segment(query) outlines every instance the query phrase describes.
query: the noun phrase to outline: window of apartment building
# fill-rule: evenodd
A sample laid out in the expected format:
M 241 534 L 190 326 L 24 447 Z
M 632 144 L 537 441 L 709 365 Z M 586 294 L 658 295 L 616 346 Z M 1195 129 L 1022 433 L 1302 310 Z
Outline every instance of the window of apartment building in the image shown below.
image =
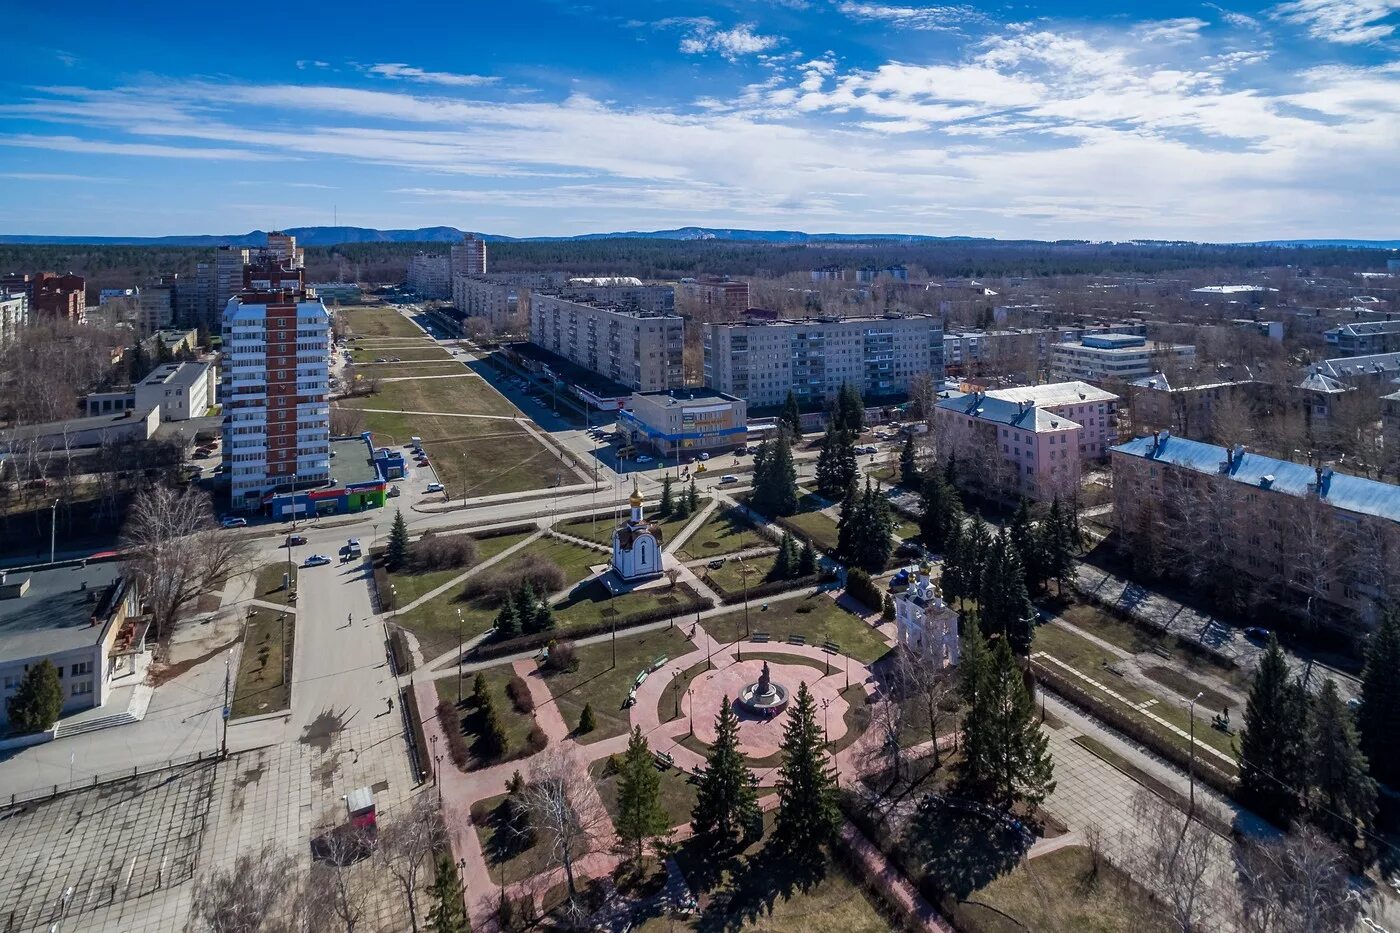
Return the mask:
M 71 688 L 71 695 L 76 696 L 91 694 L 93 691 L 92 684 L 89 680 L 77 683 L 74 683 Z
M 92 661 L 71 664 L 71 674 L 74 676 L 83 675 L 92 673 Z

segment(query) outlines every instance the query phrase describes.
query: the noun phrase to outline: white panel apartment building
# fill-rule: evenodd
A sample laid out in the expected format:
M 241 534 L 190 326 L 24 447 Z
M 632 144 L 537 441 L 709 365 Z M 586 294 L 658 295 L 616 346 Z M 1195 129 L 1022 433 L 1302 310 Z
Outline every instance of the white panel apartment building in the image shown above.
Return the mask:
M 452 295 L 452 269 L 450 256 L 442 254 L 431 254 L 419 252 L 409 259 L 406 280 L 408 287 L 416 292 L 422 297 L 430 299 L 449 299 Z
M 706 386 L 747 399 L 751 408 L 783 404 L 790 389 L 801 404 L 818 404 L 836 395 L 843 383 L 852 383 L 867 397 L 892 396 L 907 392 L 912 377 L 928 373 L 936 381 L 943 380 L 943 334 L 940 319 L 931 316 L 890 314 L 882 317 L 772 321 L 752 320 L 740 323 L 704 325 L 704 370 Z
M 0 349 L 7 347 L 17 339 L 20 331 L 28 324 L 28 296 L 22 292 L 10 294 L 0 291 Z
M 468 316 L 485 317 L 494 329 L 507 327 L 519 308 L 522 297 L 530 291 L 562 288 L 567 274 L 560 272 L 529 272 L 479 275 L 454 272 L 452 298 L 455 307 Z
M 265 494 L 322 484 L 330 479 L 328 386 L 330 350 L 330 315 L 321 300 L 302 286 L 302 271 L 265 266 L 246 270 L 247 289 L 230 300 L 223 316 L 223 345 L 222 400 L 224 412 L 224 462 L 232 484 L 232 507 L 237 510 L 260 509 Z
M 531 301 L 531 339 L 533 343 L 595 373 L 613 380 L 635 391 L 653 391 L 683 386 L 683 318 L 675 315 L 625 310 L 606 305 L 572 301 L 549 295 L 533 295 Z

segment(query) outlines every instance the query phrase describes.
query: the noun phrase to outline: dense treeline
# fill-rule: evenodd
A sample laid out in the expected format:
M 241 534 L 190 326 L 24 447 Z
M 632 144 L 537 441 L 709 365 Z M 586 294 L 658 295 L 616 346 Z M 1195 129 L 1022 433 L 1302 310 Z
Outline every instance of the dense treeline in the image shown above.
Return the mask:
M 490 252 L 492 270 L 554 269 L 583 273 L 663 278 L 716 274 L 773 277 L 827 265 L 850 267 L 901 263 L 922 268 L 935 277 L 1065 276 L 1121 273 L 1153 275 L 1191 269 L 1232 267 L 1244 270 L 1291 266 L 1319 269 L 1381 268 L 1389 254 L 1380 250 L 1150 243 L 1134 244 L 969 240 L 788 245 L 712 240 L 671 240 L 618 238 L 577 241 L 491 241 Z M 69 245 L 0 245 L 0 271 L 68 270 L 88 276 L 90 288 L 130 286 L 158 273 L 194 274 L 196 264 L 211 256 L 209 248 Z M 444 251 L 446 243 L 362 243 L 305 248 L 309 279 L 322 280 L 356 277 L 365 282 L 401 280 L 408 257 L 418 250 Z

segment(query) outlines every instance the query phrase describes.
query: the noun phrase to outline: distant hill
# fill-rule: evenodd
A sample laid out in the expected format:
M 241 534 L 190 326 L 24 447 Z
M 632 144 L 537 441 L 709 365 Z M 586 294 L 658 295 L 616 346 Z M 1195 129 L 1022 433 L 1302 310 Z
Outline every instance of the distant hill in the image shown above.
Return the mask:
M 619 231 L 555 237 L 512 237 L 475 231 L 475 235 L 491 242 L 571 242 L 616 239 L 707 241 L 783 245 L 863 243 L 907 244 L 930 243 L 1006 243 L 1035 244 L 1045 242 L 1027 240 L 1005 241 L 988 238 L 877 233 L 810 233 L 786 230 L 756 230 L 691 226 L 657 231 Z M 303 246 L 327 247 L 348 244 L 377 243 L 455 243 L 467 232 L 448 226 L 385 230 L 346 226 L 310 226 L 285 229 Z M 197 247 L 266 245 L 266 231 L 257 230 L 241 234 L 143 237 L 0 235 L 0 245 L 87 245 Z M 1222 245 L 1295 248 L 1300 247 L 1372 249 L 1400 249 L 1400 240 L 1322 239 L 1298 239 Z M 1187 241 L 1127 241 L 1125 245 L 1154 246 L 1197 246 Z M 1075 241 L 1059 241 L 1059 245 L 1096 245 Z

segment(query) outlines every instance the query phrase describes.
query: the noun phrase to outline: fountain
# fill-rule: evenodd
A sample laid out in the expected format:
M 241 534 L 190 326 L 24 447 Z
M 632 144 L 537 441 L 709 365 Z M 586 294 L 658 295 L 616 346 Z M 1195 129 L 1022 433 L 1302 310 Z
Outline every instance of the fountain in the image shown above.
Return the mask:
M 772 683 L 769 666 L 765 660 L 757 682 L 745 686 L 738 697 L 737 703 L 750 712 L 769 719 L 775 717 L 785 709 L 789 699 L 789 692 L 786 687 Z

